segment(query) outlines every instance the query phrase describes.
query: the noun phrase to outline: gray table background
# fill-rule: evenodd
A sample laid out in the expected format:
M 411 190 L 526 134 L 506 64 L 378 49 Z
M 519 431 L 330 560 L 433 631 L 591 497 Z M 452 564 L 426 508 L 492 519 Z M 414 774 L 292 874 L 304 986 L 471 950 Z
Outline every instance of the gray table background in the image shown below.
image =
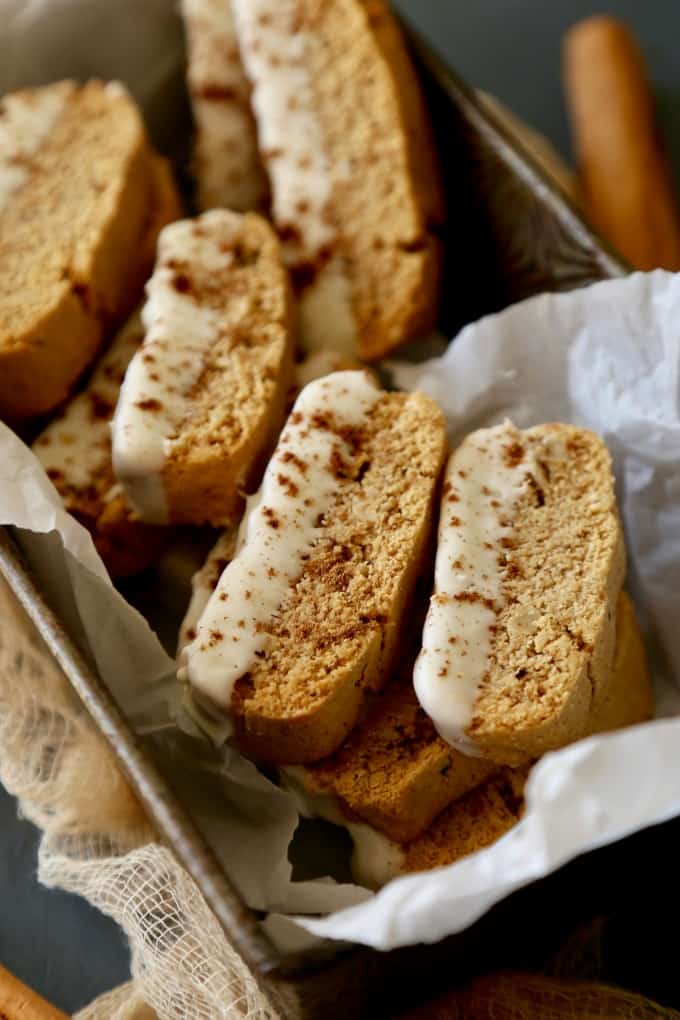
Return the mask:
M 396 0 L 398 6 L 427 36 L 470 83 L 495 93 L 531 124 L 546 134 L 565 155 L 569 155 L 568 131 L 563 108 L 560 79 L 560 42 L 563 31 L 576 20 L 600 9 L 588 0 Z M 124 940 L 117 928 L 83 901 L 63 893 L 42 889 L 35 881 L 37 834 L 31 825 L 17 818 L 16 803 L 0 788 L 0 962 L 67 1012 L 75 1011 L 99 993 L 128 978 L 128 956 Z M 669 137 L 677 175 L 680 179 L 680 63 L 677 58 L 677 40 L 680 33 L 680 6 L 676 0 L 609 0 L 605 10 L 625 18 L 635 29 L 650 64 L 664 129 Z

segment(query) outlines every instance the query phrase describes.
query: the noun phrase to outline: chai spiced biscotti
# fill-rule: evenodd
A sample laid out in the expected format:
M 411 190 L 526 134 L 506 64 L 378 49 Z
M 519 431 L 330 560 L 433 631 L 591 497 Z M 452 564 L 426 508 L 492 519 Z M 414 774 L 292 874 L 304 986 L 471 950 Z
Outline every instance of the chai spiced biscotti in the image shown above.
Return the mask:
M 302 344 L 307 350 L 326 346 L 346 355 L 376 360 L 403 341 L 427 333 L 437 321 L 441 252 L 436 233 L 444 213 L 436 157 L 424 100 L 400 32 L 384 0 L 231 0 L 241 59 L 250 82 L 260 150 L 270 181 L 273 218 L 299 290 Z
M 181 6 L 187 41 L 187 81 L 194 119 L 193 167 L 199 208 L 205 210 L 216 207 L 224 207 L 243 212 L 259 209 L 265 205 L 268 193 L 267 179 L 260 160 L 254 119 L 250 104 L 250 86 L 241 61 L 230 0 L 182 0 Z
M 436 404 L 422 394 L 386 393 L 364 372 L 338 372 L 310 384 L 300 393 L 265 473 L 262 487 L 245 520 L 242 545 L 223 573 L 197 625 L 195 640 L 183 651 L 181 675 L 191 686 L 192 696 L 202 708 L 229 718 L 241 749 L 256 759 L 280 763 L 316 761 L 335 751 L 357 722 L 370 692 L 381 687 L 396 650 L 408 602 L 421 567 L 430 534 L 435 495 L 447 448 L 444 418 Z
M 166 171 L 151 149 L 140 114 L 123 85 L 94 81 L 82 86 L 68 81 L 6 95 L 0 105 L 0 416 L 16 421 L 48 412 L 64 400 L 101 345 L 112 323 L 124 319 L 141 297 L 141 289 L 153 263 L 153 234 L 164 199 L 157 194 L 168 187 Z
M 625 571 L 623 535 L 617 509 L 609 454 L 602 440 L 590 431 L 567 425 L 540 425 L 523 432 L 509 423 L 470 434 L 453 453 L 447 467 L 442 500 L 434 587 L 414 675 L 415 692 L 443 738 L 460 750 L 506 764 L 518 764 L 587 734 L 593 705 L 611 673 L 614 653 L 616 606 Z
M 529 769 L 525 766 L 517 769 L 503 767 L 441 813 L 427 830 L 415 839 L 403 844 L 388 840 L 376 833 L 355 832 L 352 871 L 356 881 L 370 888 L 378 888 L 390 880 L 403 875 L 449 865 L 494 843 L 516 825 L 524 811 L 524 789 Z
M 389 831 L 378 817 L 361 816 L 342 798 L 340 785 L 309 782 L 315 767 L 288 767 L 281 770 L 282 785 L 295 795 L 301 815 L 325 819 L 348 829 L 353 842 L 352 870 L 357 881 L 374 889 L 401 875 L 450 864 L 491 844 L 512 828 L 521 817 L 524 807 L 524 787 L 529 769 L 526 765 L 518 768 L 496 767 L 493 772 L 462 795 L 455 798 L 421 831 L 404 839 Z M 640 632 L 630 600 L 622 591 L 617 602 L 616 629 L 616 649 L 611 670 L 603 689 L 604 696 L 593 709 L 589 733 L 600 733 L 641 722 L 651 716 L 652 696 Z M 401 778 L 404 758 L 409 758 L 412 731 L 395 732 L 394 740 L 401 748 L 401 755 L 392 755 L 389 762 L 385 759 L 380 738 L 377 742 L 373 768 L 369 761 L 369 740 L 363 739 L 366 755 L 361 763 L 352 747 L 353 734 L 347 744 L 360 772 L 371 771 L 375 786 L 386 791 L 403 789 Z M 342 779 L 344 770 L 341 765 L 337 773 Z M 408 811 L 408 798 L 404 798 L 404 804 Z
M 441 738 L 418 702 L 409 678 L 391 679 L 377 697 L 366 717 L 350 734 L 340 749 L 331 757 L 305 767 L 296 767 L 296 783 L 310 795 L 332 795 L 348 817 L 365 821 L 392 839 L 401 842 L 418 837 L 446 806 L 486 780 L 499 766 L 480 758 L 468 757 L 455 750 Z
M 444 810 L 429 828 L 417 838 L 401 844 L 386 840 L 382 834 L 362 826 L 349 828 L 355 844 L 352 867 L 357 880 L 374 888 L 399 875 L 450 864 L 494 842 L 512 828 L 521 817 L 524 809 L 524 787 L 529 769 L 524 766 L 516 769 L 505 767 Z M 613 666 L 606 682 L 607 695 L 595 709 L 591 722 L 590 733 L 605 732 L 645 721 L 652 712 L 652 697 L 644 650 L 638 624 L 629 598 L 623 591 L 618 599 L 616 625 L 617 643 Z
M 289 767 L 282 774 L 283 783 L 312 804 L 322 797 L 333 797 L 339 816 L 349 822 L 364 822 L 397 843 L 410 843 L 422 835 L 443 810 L 501 771 L 501 785 L 491 782 L 484 793 L 465 802 L 471 807 L 491 798 L 496 801 L 511 772 L 481 758 L 462 755 L 440 738 L 417 701 L 412 686 L 401 679 L 391 681 L 378 696 L 369 716 L 351 733 L 336 755 L 314 765 Z M 652 716 L 653 698 L 642 638 L 629 596 L 623 590 L 618 597 L 616 621 L 616 648 L 612 670 L 593 706 L 588 733 L 601 733 L 644 721 Z M 494 821 L 487 828 L 493 834 L 503 819 L 514 821 L 515 813 L 494 812 Z M 456 810 L 456 829 L 466 813 L 465 806 Z
M 293 766 L 296 782 L 309 796 L 330 795 L 335 797 L 349 816 L 364 820 L 393 839 L 403 841 L 419 835 L 445 806 L 485 780 L 499 766 L 481 759 L 464 756 L 442 740 L 415 697 L 411 677 L 413 656 L 407 654 L 405 668 L 397 667 L 397 673 L 372 700 L 364 719 L 353 729 L 340 749 L 332 756 L 305 767 Z M 191 601 L 180 629 L 179 651 L 196 638 L 196 626 L 224 570 L 233 558 L 239 544 L 239 528 L 235 526 L 222 534 L 199 571 L 193 576 Z M 400 657 L 404 651 L 404 641 L 400 645 Z
M 104 562 L 113 577 L 124 577 L 140 572 L 157 558 L 168 540 L 169 530 L 140 522 L 132 510 L 120 485 L 113 475 L 110 425 L 121 385 L 129 362 L 141 345 L 144 334 L 140 316 L 137 311 L 116 335 L 108 350 L 98 362 L 86 388 L 74 397 L 33 443 L 33 449 L 62 498 L 65 508 L 87 527 Z
M 294 318 L 291 292 L 277 237 L 261 216 L 214 209 L 195 219 L 173 223 L 160 234 L 156 266 L 147 287 L 147 299 L 142 315 L 146 332 L 144 342 L 128 368 L 113 422 L 113 468 L 139 518 L 149 523 L 225 524 L 232 521 L 242 505 L 243 493 L 257 478 L 281 426 L 292 369 Z

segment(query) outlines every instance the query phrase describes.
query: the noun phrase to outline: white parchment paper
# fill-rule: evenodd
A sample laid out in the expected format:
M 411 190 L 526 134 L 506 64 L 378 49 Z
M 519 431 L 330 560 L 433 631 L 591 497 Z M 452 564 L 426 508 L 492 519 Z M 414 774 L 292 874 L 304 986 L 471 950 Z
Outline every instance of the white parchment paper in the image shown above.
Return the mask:
M 293 802 L 232 750 L 219 757 L 171 722 L 177 708 L 172 663 L 143 619 L 113 590 L 86 531 L 60 509 L 58 496 L 27 448 L 7 428 L 0 426 L 0 523 L 12 525 L 48 597 L 133 722 L 145 734 L 154 729 L 159 751 L 196 818 L 250 905 L 272 912 L 266 923 L 271 935 L 288 944 L 316 936 L 360 942 L 384 949 L 415 942 L 429 942 L 464 928 L 510 891 L 555 869 L 573 856 L 680 813 L 680 719 L 667 718 L 622 733 L 591 739 L 543 758 L 530 777 L 526 818 L 497 844 L 444 870 L 399 879 L 377 894 L 323 879 L 292 884 L 286 849 L 298 822 Z M 509 416 L 521 426 L 548 420 L 572 421 L 597 429 L 608 442 L 614 458 L 630 554 L 629 582 L 652 644 L 658 642 L 661 653 L 655 679 L 661 716 L 680 714 L 680 616 L 680 278 L 662 272 L 606 283 L 568 295 L 538 297 L 465 329 L 443 357 L 419 366 L 393 365 L 395 381 L 406 388 L 422 387 L 442 402 L 453 437 Z M 181 111 L 182 42 L 173 0 L 0 0 L 0 90 L 66 75 L 119 77 L 127 81 L 159 134 L 171 138 Z M 286 919 L 283 914 L 326 916 Z

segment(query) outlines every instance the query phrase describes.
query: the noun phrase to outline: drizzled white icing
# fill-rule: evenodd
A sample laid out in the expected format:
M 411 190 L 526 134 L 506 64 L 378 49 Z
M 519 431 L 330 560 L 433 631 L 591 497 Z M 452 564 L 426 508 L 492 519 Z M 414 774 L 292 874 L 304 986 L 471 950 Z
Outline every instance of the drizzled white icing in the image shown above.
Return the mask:
M 191 598 L 180 628 L 178 643 L 178 654 L 195 638 L 197 624 L 206 607 L 226 565 L 233 558 L 237 545 L 238 526 L 234 525 L 222 532 L 200 569 L 193 574 L 191 581 Z
M 10 198 L 28 179 L 31 163 L 36 157 L 63 112 L 69 97 L 73 94 L 75 86 L 68 81 L 43 88 L 6 96 L 0 103 L 0 212 Z
M 195 290 L 192 285 L 194 277 L 201 282 L 226 269 L 234 256 L 227 246 L 240 226 L 240 216 L 226 210 L 213 210 L 193 220 L 178 221 L 165 227 L 159 237 L 156 267 L 147 287 L 147 300 L 142 313 L 146 334 L 143 346 L 131 362 L 121 392 L 113 424 L 113 458 L 116 475 L 123 484 L 131 504 L 142 519 L 151 523 L 167 523 L 168 515 L 162 472 L 178 429 L 191 410 L 191 391 L 201 375 L 211 350 L 221 335 L 223 310 L 203 301 L 200 284 Z M 185 266 L 192 279 L 176 267 Z
M 306 818 L 318 818 L 346 829 L 354 843 L 351 864 L 352 875 L 357 883 L 370 889 L 380 888 L 393 878 L 402 873 L 404 861 L 404 853 L 400 845 L 366 823 L 350 821 L 343 813 L 337 798 L 331 794 L 310 791 L 306 785 L 304 768 L 300 766 L 286 766 L 278 769 L 282 787 L 293 796 L 299 814 Z
M 87 388 L 70 401 L 61 415 L 48 426 L 35 441 L 33 450 L 47 472 L 54 480 L 60 491 L 87 489 L 99 473 L 110 466 L 111 460 L 110 420 L 117 401 L 120 387 L 130 360 L 141 345 L 144 330 L 137 310 L 117 334 L 108 350 L 100 359 Z M 103 498 L 112 500 L 121 489 L 115 484 Z
M 261 153 L 267 163 L 272 187 L 273 217 L 278 227 L 295 227 L 295 240 L 289 243 L 289 257 L 294 261 L 313 259 L 322 249 L 334 241 L 336 232 L 327 214 L 334 178 L 340 168 L 332 167 L 327 157 L 323 128 L 316 110 L 315 96 L 306 56 L 310 35 L 300 26 L 296 26 L 299 6 L 296 0 L 231 0 L 243 62 L 253 86 L 252 103 L 256 118 Z
M 249 97 L 250 87 L 241 62 L 230 0 L 182 0 L 182 9 L 187 30 L 189 54 L 188 77 L 197 132 L 195 156 L 201 208 L 205 209 L 221 206 L 241 211 L 257 208 L 266 193 L 266 182 L 259 160 L 255 127 L 250 108 Z
M 317 274 L 301 294 L 300 313 L 301 346 L 308 351 L 328 346 L 346 353 L 356 353 L 356 325 L 353 311 L 351 281 L 345 262 L 335 256 L 326 261 L 339 235 L 330 206 L 336 189 L 352 177 L 349 161 L 331 160 L 307 53 L 319 43 L 299 19 L 298 0 L 231 0 L 243 63 L 253 86 L 252 102 L 257 124 L 260 149 L 268 170 L 272 194 L 272 215 L 283 242 L 284 257 L 290 266 L 313 264 Z
M 513 508 L 526 489 L 531 477 L 543 478 L 527 436 L 508 421 L 499 427 L 480 430 L 468 436 L 451 456 L 446 471 L 439 528 L 434 589 L 423 632 L 422 649 L 414 668 L 414 687 L 418 699 L 443 738 L 466 754 L 479 753 L 466 731 L 471 723 L 481 681 L 486 673 L 497 614 L 503 605 L 503 544 L 513 537 Z
M 344 460 L 351 454 L 346 441 L 338 433 L 339 429 L 362 426 L 382 392 L 364 372 L 338 372 L 310 384 L 300 393 L 265 473 L 260 493 L 245 522 L 245 541 L 233 560 L 226 568 L 198 623 L 196 640 L 184 650 L 182 675 L 197 689 L 228 712 L 235 682 L 254 668 L 267 647 L 269 627 L 284 602 L 291 585 L 301 575 L 305 561 L 321 532 L 321 519 L 332 504 L 342 482 L 333 466 L 338 457 Z

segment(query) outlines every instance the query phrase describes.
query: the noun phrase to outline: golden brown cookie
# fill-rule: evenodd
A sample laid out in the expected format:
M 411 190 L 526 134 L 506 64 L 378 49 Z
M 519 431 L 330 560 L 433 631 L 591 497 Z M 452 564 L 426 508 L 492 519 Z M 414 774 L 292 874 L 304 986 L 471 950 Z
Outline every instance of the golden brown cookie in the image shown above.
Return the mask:
M 616 606 L 625 570 L 623 535 L 617 509 L 609 454 L 603 441 L 592 432 L 569 425 L 541 425 L 522 432 L 509 423 L 469 435 L 449 459 L 442 498 L 434 591 L 423 632 L 423 646 L 413 675 L 417 697 L 443 737 L 458 749 L 513 766 L 584 736 L 589 730 L 593 702 L 611 674 L 614 653 Z
M 337 798 L 348 817 L 365 821 L 394 840 L 404 842 L 421 834 L 443 808 L 486 780 L 499 767 L 487 761 L 462 755 L 439 737 L 431 721 L 417 702 L 410 677 L 392 681 L 380 692 L 365 719 L 355 728 L 335 755 L 299 771 L 298 780 L 309 794 L 330 794 Z
M 146 329 L 144 344 L 132 360 L 122 388 L 113 424 L 113 456 L 115 472 L 139 518 L 149 523 L 226 524 L 239 512 L 247 486 L 256 482 L 281 425 L 292 368 L 294 325 L 292 298 L 276 235 L 260 216 L 215 209 L 195 219 L 180 221 L 167 227 L 160 236 L 155 270 L 148 284 L 143 316 Z
M 642 722 L 652 717 L 654 709 L 654 699 L 642 637 L 632 601 L 626 592 L 622 591 L 618 597 L 616 623 L 616 646 L 613 669 L 609 681 L 601 685 L 596 694 L 591 715 L 591 732 L 596 733 L 619 729 Z
M 123 85 L 93 81 L 81 87 L 69 81 L 7 95 L 0 106 L 0 287 L 0 415 L 15 421 L 47 412 L 63 401 L 99 348 L 111 323 L 124 319 L 141 296 L 141 288 L 152 266 L 152 235 L 159 219 L 159 178 L 166 173 L 152 151 L 139 113 Z

